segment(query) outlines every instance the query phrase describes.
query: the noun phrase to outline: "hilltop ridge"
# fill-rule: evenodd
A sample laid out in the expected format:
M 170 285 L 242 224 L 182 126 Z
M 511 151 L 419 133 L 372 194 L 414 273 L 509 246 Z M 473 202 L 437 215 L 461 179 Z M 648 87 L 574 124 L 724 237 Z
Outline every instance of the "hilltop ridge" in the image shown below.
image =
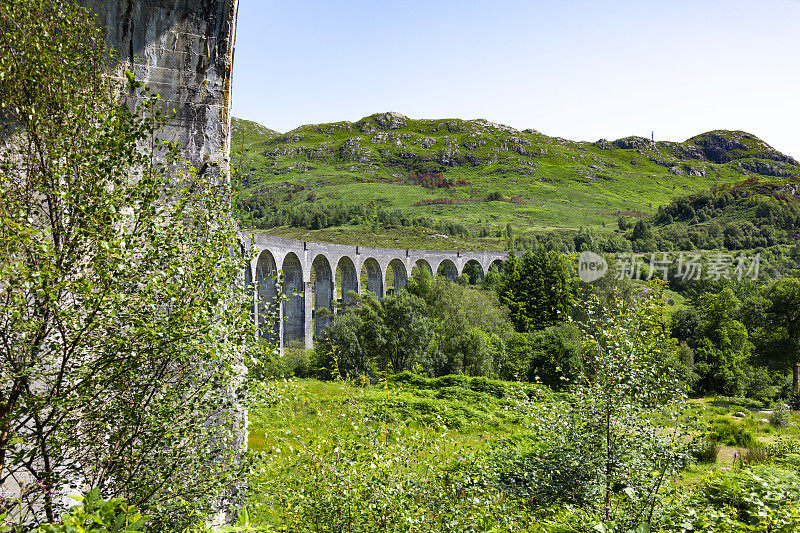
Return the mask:
M 520 130 L 481 119 L 413 119 L 396 112 L 374 113 L 355 122 L 346 121 L 302 126 L 281 134 L 252 122 L 234 118 L 232 163 L 239 169 L 238 181 L 242 189 L 241 207 L 243 224 L 262 228 L 303 224 L 282 224 L 281 214 L 293 210 L 319 210 L 321 206 L 341 203 L 366 205 L 441 222 L 457 221 L 471 232 L 489 234 L 495 228 L 511 224 L 522 229 L 544 230 L 606 225 L 621 214 L 646 217 L 676 197 L 710 189 L 714 183 L 735 183 L 756 176 L 800 180 L 800 166 L 795 159 L 778 151 L 750 132 L 721 130 L 706 132 L 681 142 L 657 141 L 633 136 L 615 140 L 575 141 L 545 135 L 533 129 Z M 317 231 L 338 227 L 338 233 L 346 234 L 370 217 L 366 212 L 363 218 L 344 225 L 310 224 L 305 229 Z

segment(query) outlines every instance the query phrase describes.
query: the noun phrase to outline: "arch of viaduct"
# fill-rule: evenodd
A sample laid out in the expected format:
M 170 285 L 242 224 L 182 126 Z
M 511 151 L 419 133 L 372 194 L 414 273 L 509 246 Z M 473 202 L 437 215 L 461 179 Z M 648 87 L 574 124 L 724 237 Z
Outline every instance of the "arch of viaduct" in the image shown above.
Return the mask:
M 439 273 L 452 279 L 468 270 L 485 274 L 494 262 L 507 260 L 509 252 L 495 251 L 441 251 L 368 247 L 309 242 L 249 233 L 243 240 L 253 253 L 253 258 L 245 274 L 246 285 L 253 287 L 254 324 L 261 335 L 283 346 L 293 341 L 302 341 L 308 349 L 313 346 L 314 338 L 322 335 L 339 303 L 346 305 L 349 291 L 360 293 L 368 290 L 380 297 L 392 290 L 404 287 L 414 268 L 424 269 L 433 275 Z M 277 307 L 278 321 L 271 320 L 268 314 L 278 294 L 276 276 L 279 270 L 283 275 L 283 293 L 287 296 Z

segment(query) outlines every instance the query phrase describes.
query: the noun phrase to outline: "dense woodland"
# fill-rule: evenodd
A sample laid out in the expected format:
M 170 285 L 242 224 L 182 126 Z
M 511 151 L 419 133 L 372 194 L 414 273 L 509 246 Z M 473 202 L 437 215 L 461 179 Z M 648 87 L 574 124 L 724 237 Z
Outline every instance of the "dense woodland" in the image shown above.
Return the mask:
M 586 317 L 585 301 L 592 295 L 605 301 L 620 297 L 634 307 L 638 298 L 655 291 L 662 295 L 661 322 L 677 344 L 668 364 L 681 376 L 689 395 L 717 395 L 751 398 L 765 402 L 792 398 L 797 391 L 796 374 L 800 336 L 797 323 L 800 312 L 800 283 L 796 277 L 744 279 L 653 281 L 618 279 L 615 272 L 592 284 L 579 281 L 571 258 L 557 252 L 541 248 L 513 256 L 499 271 L 495 265 L 486 277 L 463 275 L 452 281 L 443 276 L 432 277 L 423 270 L 415 271 L 406 289 L 380 299 L 370 294 L 352 294 L 347 305 L 339 310 L 313 354 L 304 354 L 295 373 L 329 379 L 334 369 L 345 376 L 375 379 L 381 374 L 411 370 L 433 377 L 458 374 L 545 384 L 556 391 L 565 388 L 584 371 L 583 341 L 579 326 Z M 683 304 L 676 305 L 674 298 L 682 297 Z M 642 280 L 650 275 L 644 267 Z
M 348 225 L 363 225 L 377 231 L 400 227 L 417 227 L 431 229 L 450 235 L 478 238 L 492 237 L 505 239 L 509 248 L 525 250 L 540 246 L 565 252 L 591 250 L 609 253 L 630 252 L 717 250 L 745 250 L 794 244 L 800 233 L 800 200 L 797 195 L 797 181 L 760 181 L 757 177 L 731 185 L 718 185 L 707 191 L 692 195 L 678 197 L 668 204 L 658 208 L 658 213 L 651 217 L 620 215 L 615 228 L 568 230 L 545 233 L 530 233 L 509 225 L 503 226 L 481 225 L 470 227 L 451 221 L 438 221 L 426 216 L 410 215 L 398 209 L 391 210 L 377 204 L 317 203 L 309 191 L 307 203 L 287 204 L 277 200 L 271 195 L 252 195 L 238 198 L 236 207 L 237 215 L 244 226 L 265 229 L 286 226 L 315 230 Z M 302 194 L 289 187 L 285 195 Z
M 302 227 L 315 230 L 351 224 L 369 223 L 377 229 L 383 227 L 411 226 L 432 229 L 451 235 L 469 235 L 468 229 L 458 222 L 439 222 L 423 216 L 411 216 L 399 210 L 390 210 L 371 204 L 321 204 L 311 203 L 298 206 L 288 205 L 272 202 L 270 197 L 257 196 L 253 195 L 239 200 L 237 206 L 241 220 L 245 225 L 259 229 L 268 229 L 280 226 Z

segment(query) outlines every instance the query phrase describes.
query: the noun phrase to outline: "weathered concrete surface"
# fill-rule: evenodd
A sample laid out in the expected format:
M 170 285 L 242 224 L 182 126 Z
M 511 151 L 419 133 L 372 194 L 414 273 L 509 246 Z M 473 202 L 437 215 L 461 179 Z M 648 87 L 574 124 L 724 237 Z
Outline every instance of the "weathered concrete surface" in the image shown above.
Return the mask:
M 257 326 L 264 322 L 264 301 L 273 301 L 277 294 L 277 288 L 271 277 L 279 270 L 283 270 L 284 280 L 283 290 L 289 299 L 280 305 L 279 314 L 281 319 L 278 331 L 262 329 L 262 335 L 273 339 L 277 335 L 282 346 L 292 341 L 301 340 L 310 348 L 314 338 L 320 336 L 329 322 L 320 310 L 333 311 L 336 294 L 336 274 L 339 269 L 342 299 L 346 300 L 347 291 L 363 292 L 360 280 L 364 278 L 366 290 L 384 296 L 387 270 L 392 269 L 395 288 L 403 287 L 415 266 L 435 275 L 440 268 L 451 278 L 463 273 L 468 262 L 477 262 L 485 275 L 493 262 L 507 260 L 509 253 L 502 251 L 442 251 L 380 248 L 308 242 L 243 232 L 241 237 L 246 247 L 254 252 L 250 270 L 245 275 L 256 282 L 254 316 Z
M 164 111 L 169 114 L 175 111 L 162 135 L 163 139 L 182 144 L 186 158 L 201 172 L 211 163 L 220 163 L 226 175 L 230 143 L 230 107 L 233 57 L 238 0 L 78 0 L 97 15 L 98 23 L 108 29 L 107 42 L 117 53 L 117 74 L 121 76 L 125 70 L 134 72 L 136 79 L 147 84 L 165 100 Z

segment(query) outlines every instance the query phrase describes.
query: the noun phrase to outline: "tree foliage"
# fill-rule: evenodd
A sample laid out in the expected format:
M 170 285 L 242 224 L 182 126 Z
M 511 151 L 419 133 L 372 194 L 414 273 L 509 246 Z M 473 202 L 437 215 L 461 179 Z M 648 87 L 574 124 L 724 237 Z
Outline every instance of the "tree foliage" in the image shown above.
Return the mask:
M 409 281 L 407 288 L 380 299 L 370 293 L 359 295 L 351 292 L 351 306 L 338 312 L 316 349 L 322 377 L 328 377 L 336 364 L 341 375 L 376 377 L 377 372 L 390 371 L 399 372 L 413 368 L 432 376 L 462 373 L 475 376 L 493 376 L 506 356 L 506 341 L 513 333 L 506 309 L 499 302 L 495 292 L 453 282 L 442 276 L 433 279 L 425 270 L 414 274 Z
M 783 363 L 792 369 L 793 376 L 792 383 L 792 390 L 796 395 L 800 389 L 798 376 L 800 368 L 800 279 L 794 278 L 784 278 L 773 283 L 764 289 L 763 296 L 769 304 L 764 311 L 766 323 L 777 331 L 788 342 L 788 349 Z
M 695 343 L 694 349 L 695 359 L 695 370 L 699 376 L 697 387 L 702 391 L 718 391 L 730 396 L 743 396 L 747 385 L 748 360 L 753 346 L 749 339 L 748 330 L 738 318 L 742 303 L 729 287 L 718 294 L 705 293 L 698 298 L 698 307 L 704 319 L 699 326 L 700 337 Z
M 510 316 L 516 330 L 522 332 L 544 329 L 566 319 L 567 314 L 572 302 L 572 293 L 569 276 L 565 262 L 559 253 L 538 248 L 533 252 L 527 252 L 519 259 L 513 252 L 505 265 L 498 291 L 501 303 L 505 304 L 510 309 Z
M 325 338 L 318 344 L 316 351 L 320 354 L 318 362 L 327 376 L 336 371 L 343 376 L 371 376 L 377 371 L 399 372 L 409 369 L 413 363 L 426 364 L 429 345 L 433 339 L 433 324 L 427 316 L 425 302 L 404 289 L 380 299 L 371 293 L 361 295 L 351 292 L 353 306 L 339 312 L 326 331 Z
M 659 420 L 676 416 L 684 401 L 684 389 L 672 363 L 676 346 L 664 325 L 662 304 L 657 296 L 644 298 L 637 306 L 617 300 L 603 304 L 594 296 L 588 303 L 587 318 L 579 324 L 583 365 L 577 369 L 575 379 L 569 383 L 564 400 L 529 405 L 531 433 L 522 438 L 500 442 L 490 459 L 501 487 L 539 510 L 565 508 L 571 517 L 583 517 L 584 527 L 541 529 L 545 531 L 624 531 L 650 531 L 644 526 L 652 523 L 663 503 L 661 494 L 680 465 L 683 436 L 679 426 L 674 433 L 664 432 Z
M 582 326 L 588 341 L 585 349 L 586 371 L 571 389 L 574 394 L 578 425 L 586 446 L 587 462 L 590 469 L 595 469 L 597 497 L 594 501 L 602 508 L 605 520 L 619 520 L 625 518 L 633 528 L 650 515 L 666 475 L 677 468 L 675 451 L 679 442 L 677 434 L 660 436 L 652 417 L 663 409 L 679 407 L 684 397 L 684 388 L 671 363 L 676 347 L 663 323 L 660 302 L 657 295 L 637 308 L 620 303 L 602 310 L 595 306 L 587 323 Z
M 582 373 L 583 357 L 582 335 L 579 328 L 570 323 L 553 326 L 540 331 L 529 334 L 530 359 L 528 369 L 527 380 L 533 382 L 540 382 L 555 390 L 561 389 L 568 386 Z
M 408 290 L 424 299 L 427 304 L 427 313 L 433 322 L 436 335 L 431 358 L 432 363 L 431 374 L 438 375 L 453 373 L 488 376 L 495 372 L 500 358 L 505 349 L 504 342 L 512 333 L 506 309 L 500 304 L 496 294 L 488 290 L 481 290 L 451 282 L 442 276 L 432 281 L 424 271 L 410 280 Z
M 242 265 L 235 226 L 229 215 L 227 184 L 199 177 L 180 159 L 177 147 L 159 141 L 156 134 L 163 121 L 157 96 L 129 78 L 129 86 L 121 87 L 107 74 L 111 58 L 102 34 L 87 11 L 70 2 L 55 0 L 0 1 L 0 266 L 0 485 L 16 487 L 17 513 L 25 526 L 57 517 L 65 504 L 63 495 L 97 487 L 104 497 L 122 497 L 154 517 L 149 527 L 163 532 L 186 525 L 192 510 L 212 511 L 234 480 L 237 415 L 233 404 L 248 315 L 232 285 Z M 120 104 L 113 95 L 124 90 L 142 102 L 135 110 Z

